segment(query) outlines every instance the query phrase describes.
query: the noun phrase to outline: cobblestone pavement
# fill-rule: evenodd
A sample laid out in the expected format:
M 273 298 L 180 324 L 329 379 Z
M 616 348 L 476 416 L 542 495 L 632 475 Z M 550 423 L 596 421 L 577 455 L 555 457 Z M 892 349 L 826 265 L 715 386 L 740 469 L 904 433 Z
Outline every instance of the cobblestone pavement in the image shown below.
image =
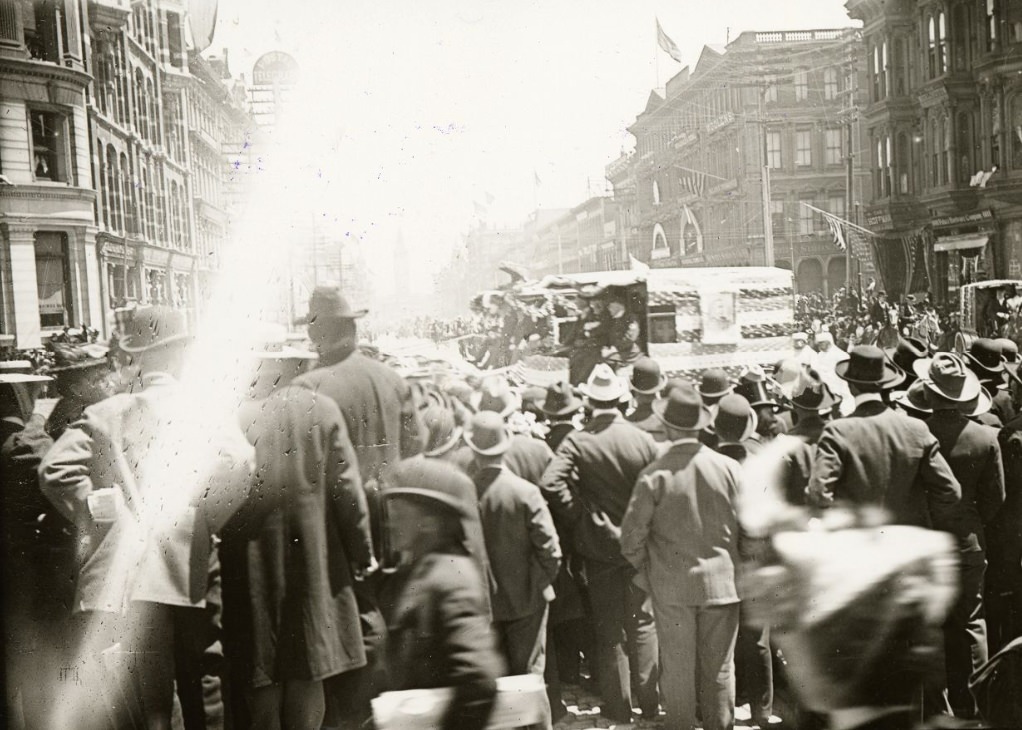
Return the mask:
M 636 730 L 658 730 L 663 727 L 662 717 L 652 720 L 641 719 L 632 723 L 620 723 L 601 716 L 599 706 L 600 698 L 577 685 L 562 685 L 562 698 L 569 712 L 554 725 L 554 730 L 580 730 L 599 729 Z M 754 728 L 748 723 L 749 716 L 748 705 L 736 709 L 736 728 Z M 773 718 L 770 726 L 771 730 L 778 730 L 784 726 L 774 723 Z

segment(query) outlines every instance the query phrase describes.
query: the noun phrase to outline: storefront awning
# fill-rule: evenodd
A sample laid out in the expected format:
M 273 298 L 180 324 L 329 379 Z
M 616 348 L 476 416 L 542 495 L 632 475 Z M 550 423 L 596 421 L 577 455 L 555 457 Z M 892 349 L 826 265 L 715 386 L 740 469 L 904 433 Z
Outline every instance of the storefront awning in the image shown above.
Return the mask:
M 951 236 L 938 238 L 934 246 L 934 252 L 958 251 L 976 249 L 984 247 L 987 243 L 989 238 L 989 234 L 967 234 L 969 235 Z

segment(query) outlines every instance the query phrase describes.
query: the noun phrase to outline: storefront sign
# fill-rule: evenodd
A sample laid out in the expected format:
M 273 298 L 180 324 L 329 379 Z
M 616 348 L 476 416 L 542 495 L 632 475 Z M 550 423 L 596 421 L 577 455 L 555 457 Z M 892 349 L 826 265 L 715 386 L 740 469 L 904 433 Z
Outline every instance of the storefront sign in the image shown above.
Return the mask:
M 960 215 L 943 216 L 932 219 L 931 223 L 934 228 L 953 227 L 978 224 L 993 221 L 993 212 L 990 208 L 972 213 Z
M 889 212 L 883 211 L 884 212 L 867 213 L 865 217 L 866 219 L 866 225 L 870 227 L 890 227 L 892 224 L 892 217 Z

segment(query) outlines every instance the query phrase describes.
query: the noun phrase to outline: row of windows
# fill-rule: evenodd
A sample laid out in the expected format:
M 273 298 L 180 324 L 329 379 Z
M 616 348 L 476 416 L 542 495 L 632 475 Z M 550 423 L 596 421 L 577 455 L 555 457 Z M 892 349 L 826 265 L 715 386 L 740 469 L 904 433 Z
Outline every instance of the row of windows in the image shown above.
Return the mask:
M 1022 42 L 1022 14 L 1016 5 L 1010 5 L 1004 0 L 975 0 L 971 3 L 958 3 L 949 12 L 944 4 L 939 3 L 919 11 L 918 34 L 876 35 L 867 39 L 867 58 L 872 102 L 879 101 L 891 95 L 904 95 L 926 81 L 938 78 L 952 71 L 965 71 L 974 66 L 983 54 L 995 51 L 1006 33 L 1008 42 Z
M 1002 151 L 1001 112 L 999 103 L 992 110 L 993 122 L 981 125 L 979 111 L 963 110 L 954 115 L 941 115 L 921 120 L 921 127 L 913 132 L 903 130 L 894 134 L 880 130 L 870 130 L 874 196 L 880 198 L 921 193 L 925 189 L 955 184 L 966 185 L 976 173 L 991 170 L 995 167 L 1022 171 L 1022 96 L 1017 96 L 1010 102 L 1005 134 L 1008 140 L 1007 155 Z
M 759 100 L 749 95 L 743 96 L 742 89 L 725 86 L 716 89 L 691 93 L 693 98 L 680 107 L 674 115 L 662 128 L 642 135 L 637 141 L 637 152 L 642 154 L 666 149 L 674 138 L 685 132 L 699 132 L 718 121 L 725 122 L 728 114 L 737 114 L 755 107 Z M 763 99 L 767 104 L 812 101 L 836 101 L 844 89 L 851 88 L 851 82 L 835 65 L 818 70 L 802 68 L 787 76 L 767 76 Z
M 784 148 L 790 145 L 794 152 L 792 160 L 795 167 L 811 167 L 819 162 L 817 155 L 822 154 L 823 164 L 829 166 L 838 165 L 844 163 L 844 133 L 841 128 L 835 127 L 822 130 L 822 136 L 819 131 L 811 129 L 795 129 L 793 139 L 785 140 L 786 134 L 780 131 L 768 130 L 765 134 L 766 163 L 772 169 L 782 169 L 786 168 Z
M 147 159 L 140 163 L 140 171 L 136 175 L 126 153 L 117 151 L 113 145 L 97 141 L 97 149 L 106 151 L 98 156 L 97 174 L 100 182 L 99 199 L 102 221 L 106 230 L 128 236 L 139 236 L 146 240 L 184 251 L 190 250 L 187 220 L 188 206 L 185 186 L 174 180 L 166 182 L 162 163 Z

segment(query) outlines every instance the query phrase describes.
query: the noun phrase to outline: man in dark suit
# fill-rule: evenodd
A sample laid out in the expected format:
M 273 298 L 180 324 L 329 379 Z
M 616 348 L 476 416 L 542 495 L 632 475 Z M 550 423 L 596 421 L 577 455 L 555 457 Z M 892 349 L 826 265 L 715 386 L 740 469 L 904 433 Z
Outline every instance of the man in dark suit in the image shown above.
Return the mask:
M 548 431 L 545 440 L 551 451 L 556 450 L 567 435 L 576 430 L 574 419 L 581 410 L 583 405 L 582 401 L 577 397 L 572 386 L 566 381 L 561 381 L 548 386 L 545 400 L 542 406 L 542 411 L 548 420 Z
M 740 624 L 735 649 L 736 676 L 739 696 L 749 702 L 752 724 L 767 727 L 773 714 L 774 687 L 773 678 L 773 664 L 769 626 L 755 626 L 750 624 L 743 610 L 740 614 Z M 760 448 L 759 443 L 750 439 L 756 434 L 757 420 L 756 413 L 744 397 L 736 393 L 723 397 L 718 404 L 713 421 L 718 440 L 716 451 L 742 464 L 749 456 Z M 748 450 L 751 443 L 753 451 Z
M 620 552 L 620 525 L 639 472 L 656 458 L 659 449 L 651 436 L 628 423 L 617 407 L 628 386 L 605 363 L 595 367 L 584 390 L 593 414 L 585 428 L 565 437 L 541 482 L 555 517 L 572 531 L 575 551 L 583 557 L 594 621 L 600 693 L 604 701 L 603 715 L 622 722 L 630 721 L 632 706 L 632 678 L 639 692 L 638 703 L 644 717 L 656 716 L 659 701 L 656 685 L 658 663 L 656 636 L 648 594 L 631 583 L 635 573 Z
M 655 360 L 644 356 L 635 363 L 632 370 L 630 387 L 635 406 L 633 410 L 626 416 L 627 420 L 649 434 L 658 442 L 666 441 L 666 433 L 660 421 L 653 412 L 652 405 L 657 399 L 667 383 L 667 378 L 662 374 L 659 366 Z
M 925 423 L 939 443 L 941 452 L 961 486 L 964 531 L 959 541 L 959 596 L 944 625 L 948 699 L 956 717 L 971 719 L 977 717 L 977 708 L 968 686 L 970 674 L 988 659 L 983 596 L 985 568 L 985 528 L 1003 504 L 1005 496 L 1001 453 L 996 430 L 969 420 L 962 411 L 973 399 L 980 398 L 988 409 L 990 401 L 983 392 L 979 381 L 958 355 L 940 352 L 931 360 L 920 360 L 913 366 L 924 385 L 933 414 Z
M 688 384 L 673 389 L 659 410 L 672 444 L 667 451 L 641 473 L 622 523 L 621 551 L 651 590 L 663 662 L 661 680 L 667 712 L 666 729 L 687 730 L 697 724 L 697 707 L 706 730 L 725 730 L 734 726 L 734 650 L 739 621 L 739 602 L 735 578 L 739 531 L 736 502 L 741 476 L 738 463 L 699 444 L 698 433 L 711 419 L 697 391 Z
M 490 586 L 494 625 L 511 673 L 545 675 L 548 605 L 554 596 L 552 584 L 558 573 L 561 560 L 560 545 L 549 510 L 538 487 L 516 476 L 503 466 L 502 458 L 510 446 L 511 440 L 506 425 L 497 413 L 482 411 L 473 418 L 471 432 L 465 438 L 475 457 L 477 468 L 474 480 L 479 498 L 479 511 L 493 579 Z M 550 729 L 551 725 L 551 707 L 545 707 L 543 727 Z
M 385 547 L 379 479 L 383 468 L 422 452 L 425 436 L 411 388 L 394 370 L 361 354 L 357 347 L 357 320 L 366 314 L 366 310 L 353 310 L 337 288 L 317 287 L 311 295 L 307 318 L 309 336 L 320 355 L 318 369 L 294 379 L 293 385 L 308 388 L 326 395 L 339 406 L 356 453 L 361 478 L 369 506 L 375 553 L 386 567 L 394 559 Z M 326 680 L 327 712 L 325 725 L 338 725 L 343 718 L 357 724 L 371 716 L 370 700 L 383 689 L 383 666 L 379 648 L 386 629 L 378 605 L 378 578 L 355 583 L 363 627 L 363 635 L 368 663 L 366 667 Z
M 804 505 L 806 501 L 806 491 L 810 481 L 816 446 L 822 435 L 825 426 L 831 420 L 835 407 L 841 402 L 841 398 L 835 395 L 815 369 L 805 369 L 800 376 L 800 391 L 792 395 L 791 402 L 795 422 L 793 427 L 783 438 L 786 448 L 782 466 L 782 485 L 787 501 L 796 505 Z
M 986 603 L 990 655 L 995 654 L 1014 639 L 1022 635 L 1022 415 L 1006 425 L 999 435 L 1003 458 L 1006 494 L 1004 504 L 986 529 L 988 568 L 986 576 Z
M 854 347 L 849 359 L 835 366 L 836 374 L 847 382 L 856 402 L 856 409 L 850 417 L 833 421 L 825 426 L 818 445 L 808 492 L 811 505 L 824 506 L 837 502 L 886 508 L 893 523 L 937 528 L 957 534 L 961 532 L 961 487 L 940 451 L 938 442 L 923 423 L 888 408 L 882 400 L 882 392 L 903 382 L 905 374 L 888 362 L 882 350 L 873 345 Z
M 967 364 L 980 380 L 992 401 L 992 406 L 989 412 L 980 416 L 979 421 L 998 428 L 1014 419 L 1016 414 L 1009 390 L 1005 386 L 1006 366 L 1002 347 L 997 340 L 981 338 L 974 341 L 965 357 Z

